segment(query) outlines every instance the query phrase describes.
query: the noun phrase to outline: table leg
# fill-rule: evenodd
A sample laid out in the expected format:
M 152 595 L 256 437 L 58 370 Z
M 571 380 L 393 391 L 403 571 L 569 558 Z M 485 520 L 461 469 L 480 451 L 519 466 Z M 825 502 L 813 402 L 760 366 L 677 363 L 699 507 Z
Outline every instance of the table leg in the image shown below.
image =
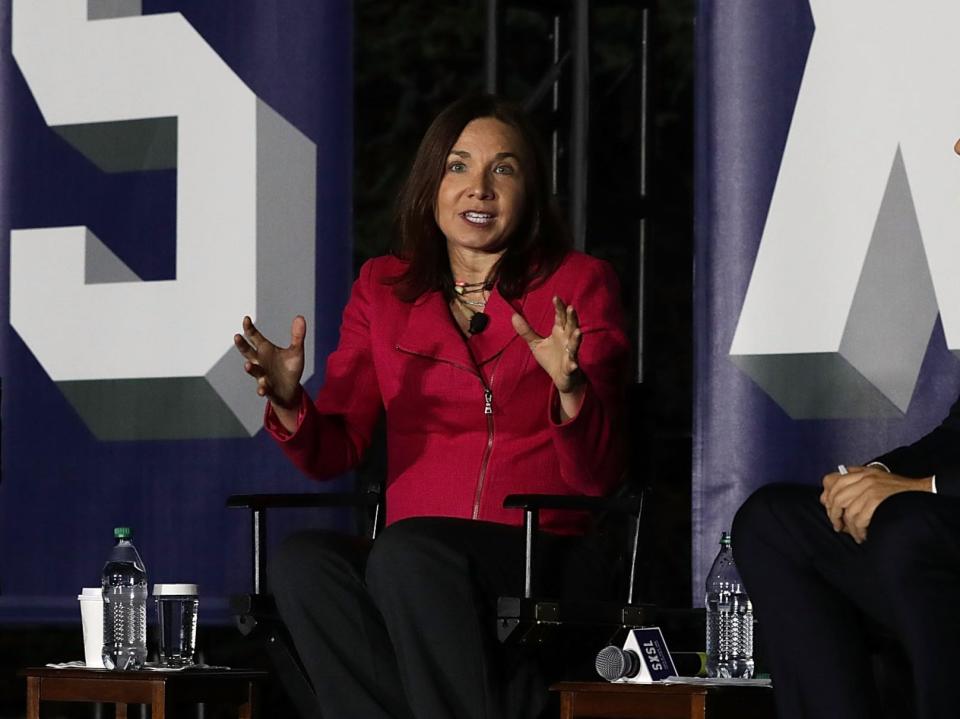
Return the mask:
M 115 703 L 115 719 L 127 719 L 127 703 Z
M 162 684 L 155 684 L 152 689 L 151 719 L 165 719 L 165 712 L 166 686 Z
M 560 719 L 573 719 L 573 693 L 564 691 L 565 692 L 561 692 L 560 711 Z
M 256 682 L 249 681 L 247 687 L 247 700 L 238 706 L 238 719 L 255 719 L 257 715 L 257 711 L 259 696 L 259 688 Z
M 26 715 L 27 719 L 39 719 L 40 689 L 40 679 L 36 677 L 27 677 L 27 704 Z

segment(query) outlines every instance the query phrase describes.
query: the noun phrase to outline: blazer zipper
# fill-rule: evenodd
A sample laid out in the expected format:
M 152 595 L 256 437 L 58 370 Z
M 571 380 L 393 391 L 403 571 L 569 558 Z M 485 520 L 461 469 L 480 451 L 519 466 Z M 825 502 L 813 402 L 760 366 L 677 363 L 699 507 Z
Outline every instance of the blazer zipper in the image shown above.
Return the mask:
M 472 517 L 476 521 L 479 517 L 481 500 L 487 468 L 492 451 L 494 438 L 493 393 L 491 388 L 493 383 L 493 375 L 491 372 L 490 384 L 485 383 L 481 376 L 480 380 L 484 396 L 484 413 L 487 425 L 487 438 L 477 480 Z
M 471 367 L 449 360 L 432 357 L 432 359 L 443 362 L 467 371 L 477 377 L 483 390 L 484 402 L 484 411 L 487 427 L 487 437 L 477 481 L 472 512 L 472 518 L 475 520 L 479 518 L 481 498 L 485 480 L 486 472 L 492 452 L 494 436 L 493 401 L 492 386 L 495 372 L 491 372 L 489 385 L 485 382 L 482 374 L 477 367 Z M 406 354 L 421 356 L 428 356 L 402 347 L 398 344 L 395 349 Z

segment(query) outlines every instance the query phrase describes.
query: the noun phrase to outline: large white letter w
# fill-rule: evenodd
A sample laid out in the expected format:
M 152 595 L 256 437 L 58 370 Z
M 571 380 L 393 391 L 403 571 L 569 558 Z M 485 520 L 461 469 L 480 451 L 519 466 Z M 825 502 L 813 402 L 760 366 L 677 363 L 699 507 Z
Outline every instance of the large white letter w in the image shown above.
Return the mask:
M 951 150 L 960 132 L 960 96 L 952 89 L 960 62 L 960 47 L 953 33 L 960 24 L 960 2 L 903 3 L 896 0 L 810 0 L 816 29 L 755 265 L 730 352 L 732 359 L 794 418 L 890 416 L 907 410 L 939 308 L 949 349 L 960 351 L 960 161 Z

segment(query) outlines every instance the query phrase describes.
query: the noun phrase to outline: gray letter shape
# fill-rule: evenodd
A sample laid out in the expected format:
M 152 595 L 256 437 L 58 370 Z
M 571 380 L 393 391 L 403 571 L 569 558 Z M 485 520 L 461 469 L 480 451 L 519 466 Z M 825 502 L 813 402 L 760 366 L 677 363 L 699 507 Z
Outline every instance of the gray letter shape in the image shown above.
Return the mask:
M 752 379 L 794 419 L 890 417 L 900 416 L 907 411 L 938 313 L 937 302 L 902 155 L 897 149 L 867 254 L 837 353 L 765 355 L 731 355 L 731 360 Z
M 177 147 L 178 117 L 162 117 L 108 122 L 53 126 L 55 131 L 104 172 L 113 173 L 173 169 L 177 167 Z
M 303 314 L 307 322 L 307 333 L 304 344 L 305 357 L 304 380 L 313 375 L 314 365 L 316 254 L 316 146 L 266 104 L 258 100 L 257 125 L 257 320 L 258 330 L 282 347 L 289 343 L 291 321 L 296 314 Z M 242 422 L 248 435 L 253 436 L 262 426 L 264 400 L 256 394 L 254 382 L 243 372 L 243 359 L 231 343 L 229 349 L 206 375 L 206 380 Z
M 93 232 L 87 228 L 86 233 L 84 271 L 84 284 L 100 284 L 116 282 L 134 282 L 142 280 L 139 276 L 111 252 Z
M 299 312 L 307 318 L 304 379 L 312 376 L 314 363 L 316 179 L 316 145 L 261 100 L 257 100 L 257 323 L 264 335 L 286 345 L 292 317 Z M 262 427 L 264 400 L 256 395 L 254 382 L 243 372 L 243 359 L 234 348 L 230 337 L 225 337 L 225 352 L 204 377 L 183 377 L 63 381 L 56 384 L 93 433 L 100 440 L 148 440 L 243 437 L 252 436 Z M 98 261 L 93 268 L 88 263 L 87 282 L 131 280 L 114 265 Z M 88 234 L 87 259 L 110 259 L 110 253 L 99 251 L 99 239 Z M 97 123 L 104 132 L 116 128 L 118 123 Z M 158 125 L 146 123 L 139 127 L 153 134 Z M 248 308 L 238 308 L 237 325 Z
M 121 17 L 140 16 L 142 13 L 142 0 L 87 0 L 87 20 L 95 20 L 112 19 Z

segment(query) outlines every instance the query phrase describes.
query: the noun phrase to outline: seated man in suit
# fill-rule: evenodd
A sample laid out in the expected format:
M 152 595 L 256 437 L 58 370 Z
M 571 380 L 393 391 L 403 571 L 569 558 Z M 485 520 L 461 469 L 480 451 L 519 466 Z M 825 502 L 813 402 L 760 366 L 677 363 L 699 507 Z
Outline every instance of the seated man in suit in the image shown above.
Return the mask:
M 955 690 L 956 664 L 952 661 L 960 647 L 960 425 L 960 399 L 940 426 L 913 444 L 893 450 L 864 467 L 850 467 L 847 474 L 831 473 L 823 477 L 823 488 L 801 485 L 767 485 L 756 491 L 738 511 L 733 527 L 735 558 L 763 629 L 780 719 L 850 719 L 882 716 L 870 655 L 868 622 L 877 622 L 893 635 L 906 652 L 912 669 L 916 715 L 921 719 L 960 716 Z
M 825 475 L 822 488 L 796 485 L 768 485 L 757 490 L 738 511 L 733 527 L 735 557 L 763 630 L 780 719 L 851 719 L 884 716 L 870 659 L 870 624 L 876 622 L 902 646 L 913 674 L 901 680 L 913 684 L 913 710 L 920 719 L 960 717 L 960 698 L 956 697 L 957 664 L 953 661 L 960 649 L 960 399 L 940 426 L 909 446 L 899 447 L 864 466 Z

